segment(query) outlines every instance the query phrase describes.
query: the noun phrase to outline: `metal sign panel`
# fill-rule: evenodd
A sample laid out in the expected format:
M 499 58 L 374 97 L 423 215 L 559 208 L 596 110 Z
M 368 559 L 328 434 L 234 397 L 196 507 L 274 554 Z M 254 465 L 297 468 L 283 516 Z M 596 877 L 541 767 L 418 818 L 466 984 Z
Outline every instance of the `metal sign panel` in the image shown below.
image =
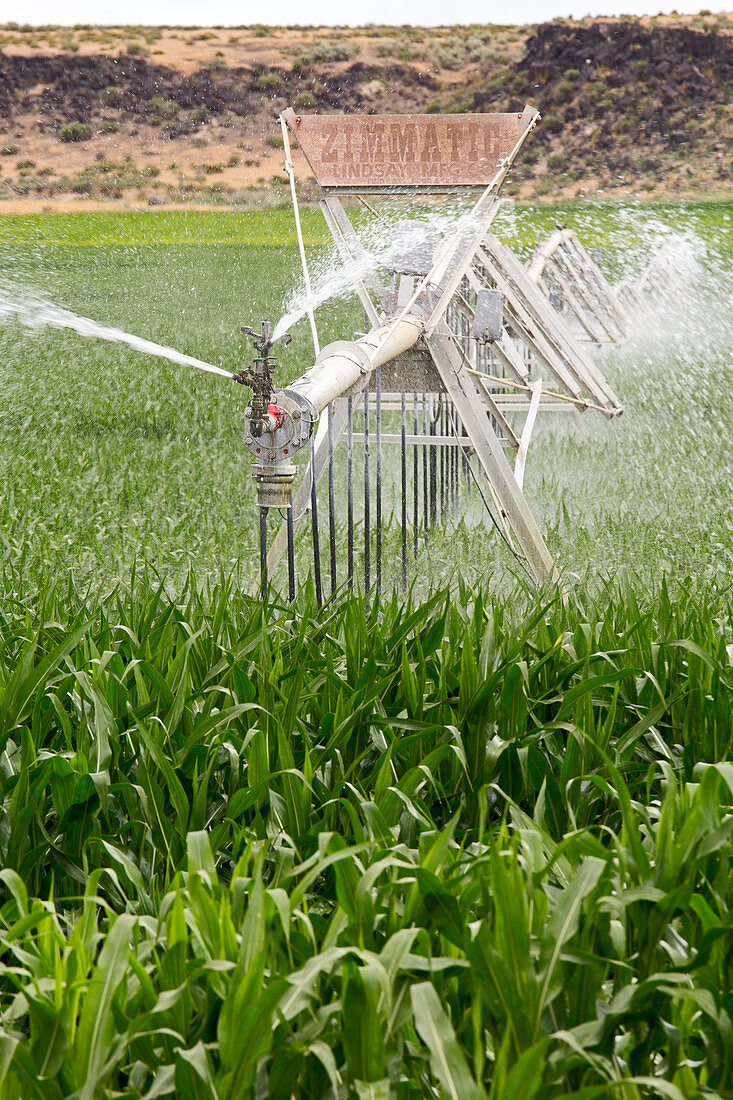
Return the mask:
M 486 187 L 538 115 L 534 108 L 526 108 L 522 113 L 443 115 L 297 115 L 289 110 L 285 115 L 318 182 L 324 189 L 345 191 L 440 190 L 459 188 Z

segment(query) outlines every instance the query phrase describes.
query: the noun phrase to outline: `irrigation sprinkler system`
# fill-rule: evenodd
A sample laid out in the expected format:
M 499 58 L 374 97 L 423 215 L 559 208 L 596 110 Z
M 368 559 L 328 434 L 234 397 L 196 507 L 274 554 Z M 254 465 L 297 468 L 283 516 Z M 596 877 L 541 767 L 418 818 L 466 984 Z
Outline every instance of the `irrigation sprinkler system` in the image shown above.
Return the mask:
M 255 337 L 256 359 L 236 380 L 252 387 L 253 399 L 245 414 L 245 444 L 252 453 L 260 516 L 262 590 L 286 555 L 291 599 L 295 592 L 294 529 L 309 511 L 316 595 L 323 598 L 320 516 L 328 512 L 328 572 L 332 592 L 342 580 L 355 584 L 356 489 L 364 489 L 361 507 L 365 590 L 382 585 L 383 495 L 386 450 L 396 448 L 399 454 L 402 583 L 428 529 L 462 510 L 464 497 L 475 491 L 509 550 L 539 585 L 555 579 L 555 566 L 522 489 L 527 453 L 536 418 L 547 413 L 595 410 L 610 418 L 624 409 L 587 351 L 587 342 L 619 342 L 626 334 L 624 313 L 601 272 L 572 232 L 558 228 L 527 267 L 492 233 L 503 183 L 540 115 L 528 105 L 522 113 L 453 116 L 329 116 L 282 114 L 281 124 L 306 288 L 311 289 L 302 238 L 290 146 L 294 134 L 321 190 L 320 206 L 341 259 L 358 263 L 364 248 L 341 200 L 347 196 L 375 211 L 366 198 L 382 195 L 404 199 L 412 219 L 397 227 L 384 271 L 366 273 L 354 286 L 364 310 L 365 333 L 320 348 L 315 317 L 310 311 L 315 361 L 305 373 L 282 389 L 274 389 L 269 324 Z M 427 196 L 476 194 L 473 210 L 440 236 L 415 214 Z M 336 517 L 335 455 L 346 445 L 346 517 Z M 267 516 L 272 508 L 282 509 L 285 517 L 268 548 Z M 337 529 L 346 518 L 346 563 L 339 569 Z M 309 459 L 297 486 L 294 454 L 308 446 Z M 318 493 L 324 474 L 327 478 L 327 506 Z
M 479 511 L 536 585 L 554 582 L 558 573 L 523 490 L 529 444 L 539 415 L 593 411 L 614 419 L 624 409 L 590 354 L 590 345 L 619 344 L 627 338 L 631 319 L 670 292 L 677 264 L 663 246 L 638 279 L 612 287 L 573 231 L 558 225 L 525 266 L 491 230 L 502 203 L 501 188 L 540 115 L 529 105 L 522 112 L 469 115 L 297 115 L 289 108 L 280 118 L 306 297 L 314 351 L 310 368 L 284 387 L 275 387 L 276 347 L 291 342 L 284 317 L 276 327 L 243 328 L 256 347 L 250 366 L 235 373 L 61 309 L 46 301 L 0 288 L 0 317 L 17 316 L 24 324 L 71 329 L 84 336 L 126 343 L 142 352 L 225 376 L 252 389 L 252 397 L 244 415 L 244 443 L 252 455 L 260 516 L 260 573 L 252 592 L 264 591 L 285 556 L 290 599 L 296 595 L 295 529 L 309 516 L 316 599 L 322 604 L 326 569 L 331 592 L 344 582 L 353 587 L 363 569 L 363 590 L 383 586 L 384 514 L 389 507 L 401 533 L 402 586 L 432 527 Z M 320 209 L 364 313 L 364 331 L 321 348 L 303 237 L 291 153 L 291 136 L 295 136 L 321 190 Z M 360 202 L 378 222 L 387 247 L 369 253 L 349 216 Z M 448 219 L 425 216 L 435 197 L 474 196 L 470 212 Z M 382 195 L 404 203 L 404 219 L 396 222 L 372 205 Z M 322 565 L 320 519 L 327 516 L 328 555 Z M 268 516 L 274 510 L 282 519 L 268 546 Z M 337 502 L 336 479 L 345 482 L 346 500 Z M 309 459 L 299 466 L 294 458 L 306 447 Z M 338 552 L 345 525 L 345 555 Z M 397 450 L 399 465 L 386 457 Z M 325 475 L 328 492 L 319 493 Z

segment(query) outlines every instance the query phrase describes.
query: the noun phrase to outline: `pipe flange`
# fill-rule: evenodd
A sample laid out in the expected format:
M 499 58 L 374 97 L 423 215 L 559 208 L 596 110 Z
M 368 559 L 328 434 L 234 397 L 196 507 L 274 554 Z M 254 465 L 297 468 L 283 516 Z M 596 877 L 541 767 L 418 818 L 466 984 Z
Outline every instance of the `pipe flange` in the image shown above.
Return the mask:
M 246 409 L 244 415 L 244 444 L 260 464 L 288 462 L 294 454 L 309 441 L 315 417 L 310 402 L 296 394 L 290 394 L 284 391 L 272 394 L 270 404 L 269 427 L 263 431 L 261 423 L 256 417 L 253 421 L 251 406 Z

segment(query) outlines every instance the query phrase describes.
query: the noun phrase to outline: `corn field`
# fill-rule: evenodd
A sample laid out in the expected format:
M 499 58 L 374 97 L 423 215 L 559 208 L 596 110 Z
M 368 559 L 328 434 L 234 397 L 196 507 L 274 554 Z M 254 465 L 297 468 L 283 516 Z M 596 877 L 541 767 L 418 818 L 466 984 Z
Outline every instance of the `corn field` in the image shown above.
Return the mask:
M 563 577 L 566 594 L 529 592 L 483 526 L 459 521 L 450 533 L 431 532 L 405 593 L 392 594 L 400 531 L 386 516 L 384 594 L 339 591 L 319 611 L 301 548 L 296 603 L 284 602 L 274 582 L 266 603 L 248 596 L 258 555 L 254 494 L 241 443 L 241 395 L 221 390 L 221 382 L 69 334 L 0 325 L 0 1030 L 0 1100 L 593 1100 L 733 1100 L 733 521 L 730 508 L 729 315 L 702 295 L 603 365 L 628 406 L 618 423 L 537 432 L 528 469 L 528 491 Z M 284 210 L 263 213 L 5 216 L 0 225 L 4 273 L 77 311 L 233 369 L 242 366 L 245 300 L 275 319 L 292 285 L 298 254 Z M 641 230 L 637 211 L 601 206 L 582 211 L 586 238 L 603 242 L 606 268 L 617 275 Z M 686 211 L 697 235 L 729 257 L 714 273 L 729 294 L 733 209 L 714 203 Z M 358 311 L 339 301 L 323 310 L 324 342 L 362 324 Z M 517 246 L 532 245 L 531 229 L 574 211 L 512 214 Z M 297 332 L 279 367 L 282 378 L 301 372 L 306 351 Z M 659 207 L 647 215 L 653 226 L 675 225 L 685 210 Z
M 679 1097 L 729 1095 L 733 1053 L 730 1022 L 733 676 L 719 620 L 699 604 L 661 594 L 641 606 L 630 591 L 610 591 L 594 602 L 525 599 L 522 610 L 463 591 L 416 605 L 402 597 L 369 607 L 357 596 L 343 597 L 319 613 L 307 592 L 297 607 L 264 607 L 223 581 L 202 594 L 191 582 L 174 600 L 143 577 L 131 589 L 96 603 L 60 592 L 2 615 L 0 661 L 2 752 L 1 1091 L 5 1098 L 274 1097 Z

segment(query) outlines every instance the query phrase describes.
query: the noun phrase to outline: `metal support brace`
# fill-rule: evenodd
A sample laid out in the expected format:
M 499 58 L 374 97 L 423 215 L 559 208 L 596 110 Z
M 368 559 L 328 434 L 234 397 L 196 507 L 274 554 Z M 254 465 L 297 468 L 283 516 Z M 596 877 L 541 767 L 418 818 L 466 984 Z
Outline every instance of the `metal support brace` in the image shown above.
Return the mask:
M 488 417 L 480 411 L 479 397 L 471 376 L 462 367 L 462 363 L 446 331 L 437 330 L 427 338 L 428 347 L 446 388 L 465 427 L 472 445 L 496 496 L 503 515 L 511 527 L 518 544 L 537 583 L 541 585 L 557 578 L 554 563 L 497 437 L 491 427 Z
M 602 374 L 582 349 L 528 275 L 525 269 L 509 249 L 494 236 L 490 234 L 477 255 L 502 290 L 509 297 L 521 320 L 529 326 L 542 353 L 564 378 L 565 384 L 574 396 L 579 396 L 581 388 L 588 389 L 597 404 L 607 408 L 607 415 L 614 416 L 623 411 L 622 405 Z

